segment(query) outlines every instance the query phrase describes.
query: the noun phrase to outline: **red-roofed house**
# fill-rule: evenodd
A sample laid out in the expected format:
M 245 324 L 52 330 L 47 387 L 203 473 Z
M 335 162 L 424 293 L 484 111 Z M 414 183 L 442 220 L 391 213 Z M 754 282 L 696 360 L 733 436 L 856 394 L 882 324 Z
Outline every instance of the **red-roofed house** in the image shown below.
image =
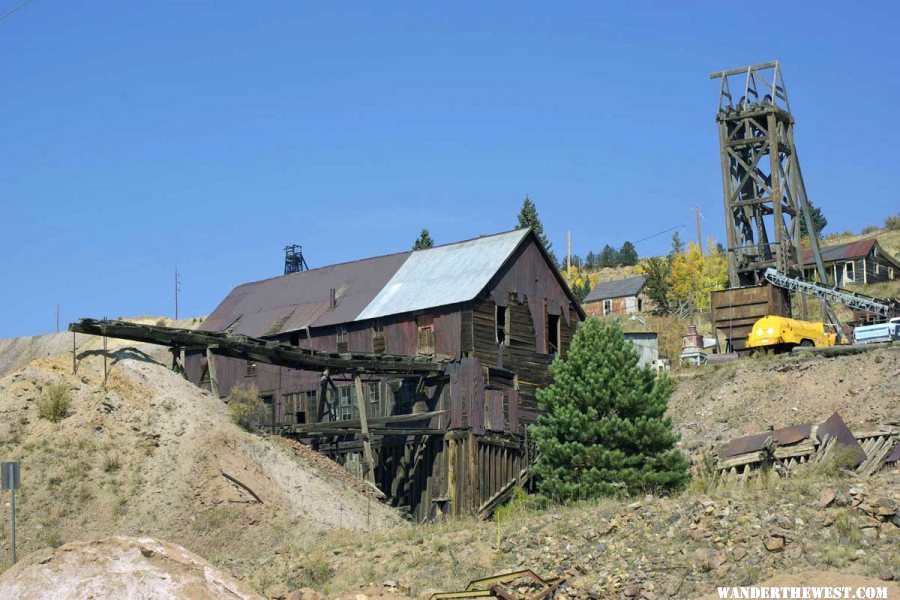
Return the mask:
M 882 249 L 877 240 L 873 238 L 837 245 L 820 247 L 828 276 L 828 283 L 838 286 L 850 284 L 867 284 L 891 280 L 900 277 L 900 262 Z M 804 278 L 813 281 L 819 280 L 811 250 L 806 248 L 803 252 Z

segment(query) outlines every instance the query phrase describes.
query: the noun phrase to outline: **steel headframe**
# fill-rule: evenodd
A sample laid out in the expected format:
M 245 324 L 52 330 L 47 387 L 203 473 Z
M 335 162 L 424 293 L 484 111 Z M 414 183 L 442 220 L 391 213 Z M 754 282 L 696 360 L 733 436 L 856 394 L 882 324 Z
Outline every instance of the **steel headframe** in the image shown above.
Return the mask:
M 765 268 L 772 267 L 784 273 L 792 272 L 799 266 L 801 254 L 800 241 L 800 219 L 806 219 L 807 231 L 814 232 L 793 133 L 794 122 L 780 65 L 776 61 L 752 66 L 713 73 L 710 78 L 720 80 L 719 106 L 716 119 L 718 124 L 728 247 L 730 284 L 734 286 L 763 284 Z M 812 240 L 814 254 L 818 256 L 818 245 L 813 233 Z

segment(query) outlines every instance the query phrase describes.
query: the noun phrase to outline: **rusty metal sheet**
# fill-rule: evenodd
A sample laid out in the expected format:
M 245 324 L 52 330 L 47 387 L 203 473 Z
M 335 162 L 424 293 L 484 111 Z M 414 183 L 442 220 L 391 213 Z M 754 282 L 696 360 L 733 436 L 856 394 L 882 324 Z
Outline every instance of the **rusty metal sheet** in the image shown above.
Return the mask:
M 831 437 L 836 438 L 838 444 L 850 448 L 854 448 L 857 450 L 853 467 L 857 466 L 865 460 L 866 454 L 858 442 L 849 428 L 837 412 L 836 412 L 817 428 L 817 436 L 819 441 L 823 441 L 826 437 Z
M 882 464 L 889 464 L 897 462 L 900 462 L 900 441 L 897 441 L 894 445 L 891 451 L 887 456 L 882 462 Z
M 861 240 L 844 244 L 825 246 L 820 246 L 820 252 L 824 263 L 843 261 L 865 258 L 870 253 L 875 243 L 875 239 L 870 239 L 866 240 Z M 816 264 L 811 249 L 805 249 L 802 253 L 802 259 L 804 266 L 811 266 Z
M 380 291 L 412 253 L 404 252 L 323 267 L 244 284 L 236 287 L 199 328 L 205 331 L 222 331 L 240 317 L 235 331 L 253 337 L 269 336 L 310 327 L 316 327 L 352 322 Z M 291 315 L 277 331 L 271 332 L 272 325 L 287 314 Z M 333 288 L 336 292 L 337 302 L 334 308 L 330 308 L 330 292 Z
M 751 435 L 733 439 L 726 445 L 722 452 L 722 457 L 725 458 L 742 454 L 764 450 L 771 444 L 773 437 L 771 432 Z
M 790 445 L 807 439 L 811 436 L 812 424 L 801 424 L 795 426 L 777 429 L 771 433 L 778 445 Z

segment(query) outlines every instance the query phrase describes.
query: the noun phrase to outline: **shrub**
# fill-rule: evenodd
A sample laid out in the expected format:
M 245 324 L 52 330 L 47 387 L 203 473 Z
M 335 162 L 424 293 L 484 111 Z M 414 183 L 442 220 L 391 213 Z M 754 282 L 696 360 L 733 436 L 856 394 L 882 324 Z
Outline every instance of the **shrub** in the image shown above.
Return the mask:
M 67 416 L 70 402 L 69 390 L 65 384 L 52 384 L 45 389 L 41 398 L 38 402 L 38 409 L 39 417 L 50 421 L 56 423 Z
M 870 225 L 865 227 L 861 230 L 861 235 L 866 235 L 879 231 L 880 229 L 878 226 Z
M 226 400 L 229 415 L 233 422 L 250 432 L 259 432 L 267 422 L 267 411 L 264 402 L 260 399 L 256 387 L 252 385 L 241 385 L 232 388 Z
M 633 345 L 625 340 L 621 327 L 613 322 L 590 319 L 576 333 L 566 359 L 556 358 L 550 368 L 553 379 L 551 386 L 537 391 L 537 398 L 543 413 L 530 429 L 541 451 L 534 469 L 538 492 L 556 501 L 587 499 L 601 496 L 660 491 L 683 487 L 688 481 L 689 460 L 675 447 L 678 437 L 665 413 L 674 385 L 666 375 L 659 378 L 651 367 L 638 367 L 639 354 Z
M 884 228 L 890 231 L 900 230 L 900 214 L 896 214 L 885 218 L 884 224 Z

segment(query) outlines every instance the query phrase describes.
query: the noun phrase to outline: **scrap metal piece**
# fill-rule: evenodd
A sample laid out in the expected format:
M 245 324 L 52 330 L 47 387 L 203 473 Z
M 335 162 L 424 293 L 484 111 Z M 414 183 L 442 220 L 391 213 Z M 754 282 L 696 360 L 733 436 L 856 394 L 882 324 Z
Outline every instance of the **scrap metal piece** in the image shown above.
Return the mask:
M 471 581 L 465 590 L 457 592 L 442 592 L 433 594 L 430 600 L 448 600 L 470 598 L 496 598 L 500 600 L 518 600 L 518 595 L 514 590 L 508 589 L 506 585 L 521 579 L 527 579 L 540 587 L 534 593 L 526 596 L 526 600 L 542 600 L 550 597 L 566 579 L 558 577 L 543 579 L 528 568 L 518 571 L 510 572 Z
M 816 434 L 819 440 L 824 444 L 827 440 L 834 439 L 834 444 L 849 448 L 852 453 L 852 462 L 846 466 L 854 468 L 860 465 L 866 458 L 866 453 L 860 445 L 849 428 L 836 411 L 831 417 L 819 426 Z
M 778 445 L 787 445 L 796 443 L 808 439 L 812 432 L 812 424 L 801 424 L 795 426 L 778 429 L 772 431 L 772 435 L 775 439 Z
M 730 441 L 722 451 L 722 458 L 726 458 L 752 452 L 759 452 L 769 449 L 774 443 L 773 432 L 766 432 L 764 433 L 751 435 L 733 439 Z

